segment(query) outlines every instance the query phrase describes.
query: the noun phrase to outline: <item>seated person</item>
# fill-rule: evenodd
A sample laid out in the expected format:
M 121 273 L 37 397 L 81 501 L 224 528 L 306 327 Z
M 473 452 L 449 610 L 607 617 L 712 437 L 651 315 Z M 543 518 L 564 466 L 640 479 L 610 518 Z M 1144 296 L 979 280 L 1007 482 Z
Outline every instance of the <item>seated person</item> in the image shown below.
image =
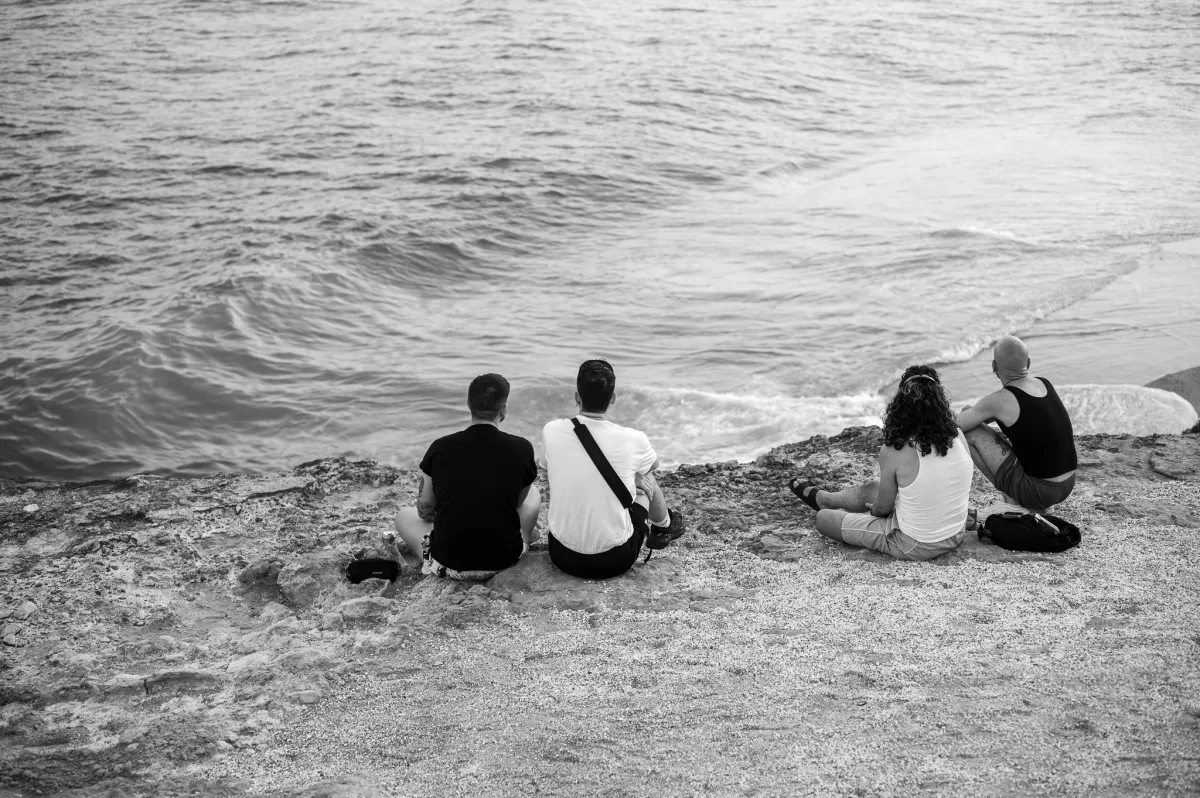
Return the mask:
M 421 462 L 422 484 L 416 508 L 401 508 L 395 519 L 395 529 L 410 549 L 423 558 L 422 573 L 460 580 L 486 580 L 516 563 L 533 542 L 541 501 L 540 491 L 533 483 L 538 473 L 532 444 L 523 438 L 500 431 L 499 424 L 504 420 L 510 385 L 500 374 L 485 374 L 474 379 L 469 386 L 467 401 L 472 421 L 466 429 L 433 441 Z
M 900 559 L 928 560 L 953 550 L 964 540 L 973 468 L 967 442 L 958 428 L 936 370 L 928 366 L 910 366 L 905 372 L 896 393 L 886 408 L 883 427 L 883 443 L 878 458 L 880 478 L 836 492 L 821 491 L 812 481 L 791 480 L 790 487 L 797 496 L 817 512 L 816 526 L 819 533 L 838 541 L 883 552 Z
M 1025 343 L 1013 336 L 1004 336 L 994 347 L 992 370 L 1004 387 L 958 413 L 957 424 L 965 432 L 974 463 L 988 480 L 1004 495 L 1004 501 L 1034 511 L 1042 511 L 1065 500 L 1074 488 L 1077 457 L 1070 418 L 1053 386 L 1043 378 L 1029 376 L 1030 358 Z M 995 420 L 1005 435 L 996 432 L 985 423 Z
M 606 579 L 627 572 L 637 559 L 644 541 L 652 548 L 663 548 L 686 531 L 679 511 L 669 511 L 664 497 L 651 473 L 658 467 L 658 459 L 645 433 L 613 423 L 604 416 L 615 400 L 615 372 L 605 360 L 588 360 L 578 370 L 575 400 L 580 412 L 574 419 L 587 428 L 633 501 L 628 510 L 592 460 L 574 429 L 573 419 L 557 419 L 546 424 L 542 433 L 551 501 L 548 511 L 550 559 L 564 572 L 581 578 Z

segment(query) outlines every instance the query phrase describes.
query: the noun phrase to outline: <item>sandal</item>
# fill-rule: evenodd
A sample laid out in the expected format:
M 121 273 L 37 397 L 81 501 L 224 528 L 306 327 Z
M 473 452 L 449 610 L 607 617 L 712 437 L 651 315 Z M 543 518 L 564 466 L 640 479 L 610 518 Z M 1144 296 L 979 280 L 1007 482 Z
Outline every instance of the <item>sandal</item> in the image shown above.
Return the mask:
M 787 483 L 791 491 L 816 513 L 821 509 L 818 505 L 816 499 L 816 493 L 819 489 L 818 485 L 810 480 L 804 480 L 802 481 L 798 478 L 794 478 Z

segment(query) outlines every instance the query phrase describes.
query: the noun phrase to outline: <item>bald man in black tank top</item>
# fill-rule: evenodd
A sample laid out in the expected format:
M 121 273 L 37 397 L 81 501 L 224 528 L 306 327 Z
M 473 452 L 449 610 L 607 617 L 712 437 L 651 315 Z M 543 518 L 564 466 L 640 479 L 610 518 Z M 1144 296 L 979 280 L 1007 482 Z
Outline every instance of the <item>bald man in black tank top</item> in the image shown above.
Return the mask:
M 1074 487 L 1077 459 L 1070 419 L 1053 385 L 1047 380 L 1029 375 L 1030 358 L 1025 344 L 1014 336 L 1004 336 L 995 345 L 992 368 L 1003 387 L 960 412 L 956 420 L 968 439 L 974 464 L 1005 497 L 1005 501 L 1036 511 L 1042 511 L 1066 499 Z M 999 434 L 986 424 L 995 420 L 1004 435 Z

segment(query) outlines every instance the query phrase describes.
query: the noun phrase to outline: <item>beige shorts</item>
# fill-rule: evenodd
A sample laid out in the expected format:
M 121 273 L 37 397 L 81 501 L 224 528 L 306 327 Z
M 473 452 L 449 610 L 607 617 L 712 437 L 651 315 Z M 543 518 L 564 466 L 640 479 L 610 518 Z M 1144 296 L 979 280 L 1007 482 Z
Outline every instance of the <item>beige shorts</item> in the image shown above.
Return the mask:
M 929 560 L 951 551 L 959 546 L 967 534 L 965 527 L 953 536 L 932 543 L 917 541 L 900 530 L 897 524 L 894 513 L 886 517 L 880 517 L 865 513 L 846 513 L 841 522 L 841 532 L 844 542 L 888 554 L 899 559 L 922 561 Z

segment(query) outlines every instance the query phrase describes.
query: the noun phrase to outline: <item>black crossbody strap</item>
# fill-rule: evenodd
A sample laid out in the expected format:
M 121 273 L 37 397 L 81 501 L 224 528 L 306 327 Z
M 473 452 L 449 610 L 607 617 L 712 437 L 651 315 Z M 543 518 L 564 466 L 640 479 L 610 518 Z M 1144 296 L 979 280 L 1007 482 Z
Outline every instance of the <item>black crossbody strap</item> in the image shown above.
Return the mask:
M 634 497 L 630 495 L 628 491 L 596 442 L 589 429 L 576 418 L 571 418 L 575 433 L 600 473 L 621 503 L 623 508 L 627 509 L 634 503 Z

